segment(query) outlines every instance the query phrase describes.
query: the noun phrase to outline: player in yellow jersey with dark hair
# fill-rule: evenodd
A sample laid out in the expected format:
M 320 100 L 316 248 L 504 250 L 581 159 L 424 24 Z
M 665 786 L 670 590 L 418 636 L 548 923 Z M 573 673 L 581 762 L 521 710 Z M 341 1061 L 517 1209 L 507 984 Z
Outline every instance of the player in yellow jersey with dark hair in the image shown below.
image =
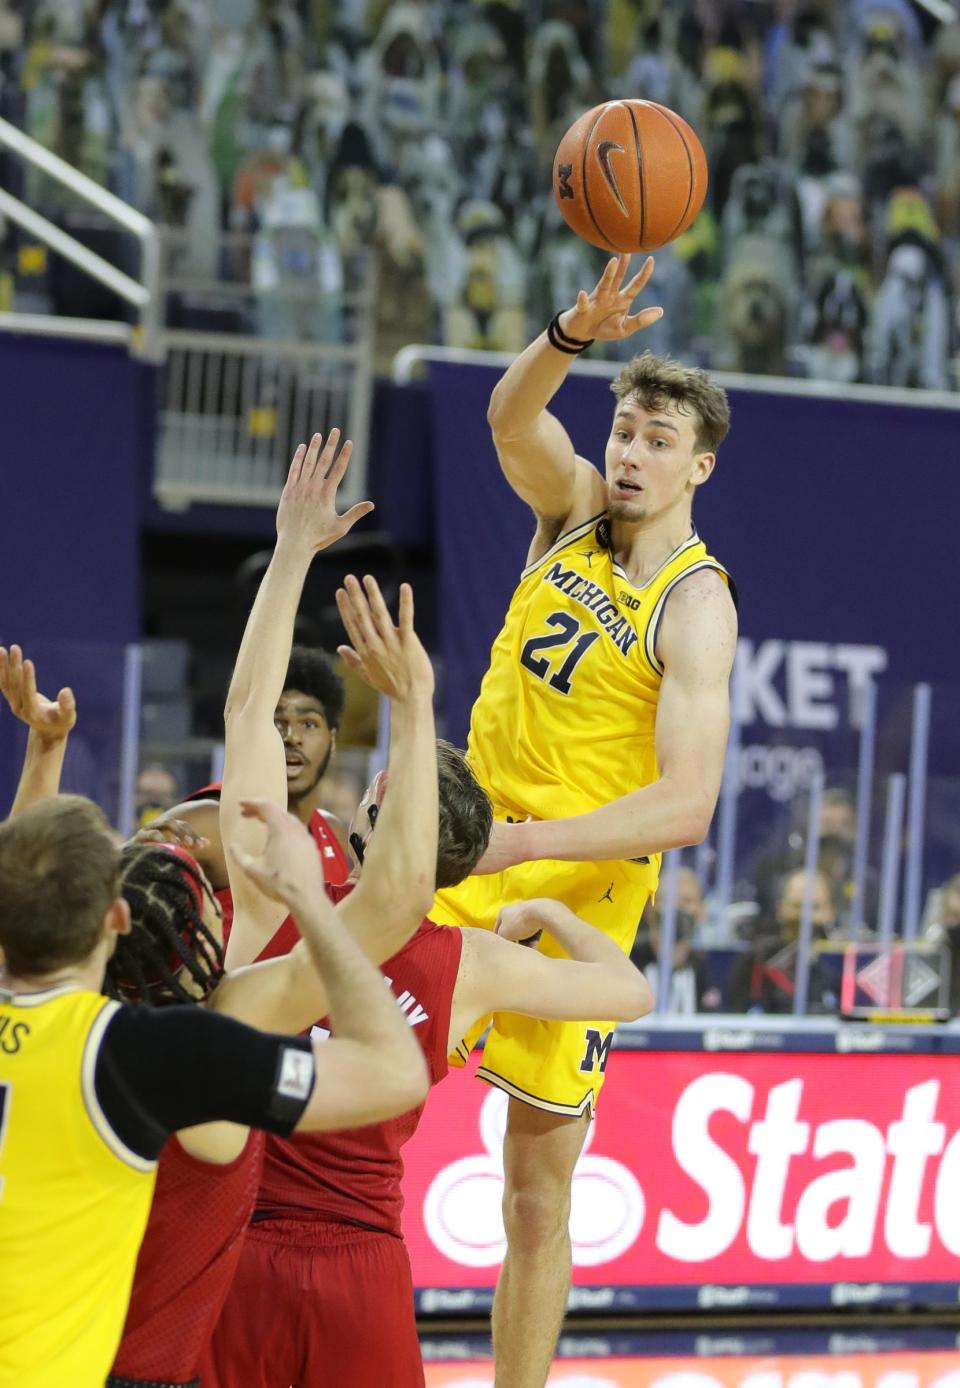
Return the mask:
M 514 490 L 535 511 L 535 534 L 472 714 L 468 757 L 495 806 L 494 834 L 479 875 L 437 896 L 434 919 L 493 926 L 503 905 L 529 897 L 556 897 L 629 950 L 646 899 L 656 889 L 660 851 L 701 841 L 707 831 L 719 792 L 729 720 L 728 684 L 737 642 L 732 582 L 692 529 L 692 504 L 698 488 L 710 479 L 730 419 L 725 395 L 704 373 L 645 353 L 624 366 L 614 385 L 616 407 L 605 453 L 605 475 L 576 453 L 567 432 L 547 408 L 574 357 L 594 338 L 620 340 L 657 319 L 660 309 L 629 312 L 654 263 L 626 282 L 629 257 L 621 257 L 512 364 L 493 392 L 488 415 L 502 469 Z M 569 1218 L 571 1177 L 603 1077 L 614 1023 L 553 1023 L 498 1013 L 485 1046 L 482 1076 L 511 1095 L 504 1150 L 507 1251 L 492 1313 L 498 1388 L 540 1388 L 545 1383 L 565 1307 L 570 1271 Z

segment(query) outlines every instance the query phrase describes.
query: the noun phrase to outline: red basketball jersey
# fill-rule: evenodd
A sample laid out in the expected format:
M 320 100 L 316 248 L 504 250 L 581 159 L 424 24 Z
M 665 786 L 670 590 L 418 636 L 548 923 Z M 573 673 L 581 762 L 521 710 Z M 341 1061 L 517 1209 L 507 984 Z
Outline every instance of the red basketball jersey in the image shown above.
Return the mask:
M 325 881 L 328 886 L 338 886 L 347 882 L 351 869 L 351 864 L 340 842 L 322 811 L 314 809 L 307 827 L 316 845 L 322 861 Z M 271 942 L 271 954 L 263 953 L 260 958 L 274 957 L 290 952 L 300 937 L 296 925 L 290 916 L 286 918 Z M 233 918 L 233 902 L 229 886 L 214 892 L 221 909 L 224 949 L 228 944 Z M 220 799 L 221 783 L 213 783 L 194 792 L 188 799 Z M 279 941 L 279 947 L 273 948 Z
M 261 1185 L 256 1204 L 260 1214 L 314 1217 L 330 1221 L 358 1223 L 401 1235 L 403 1145 L 412 1137 L 423 1111 L 421 1107 L 382 1123 L 334 1133 L 298 1134 L 287 1140 L 267 1135 Z M 451 1006 L 460 963 L 462 939 L 459 928 L 436 926 L 426 919 L 405 946 L 380 967 L 424 1050 L 431 1082 L 437 1084 L 446 1074 Z M 329 893 L 336 899 L 345 894 L 342 888 Z
M 136 1267 L 128 1315 L 112 1373 L 119 1377 L 165 1382 L 187 1382 L 194 1378 L 230 1287 L 254 1205 L 260 1177 L 265 1134 L 251 1130 L 242 1153 L 227 1166 L 201 1161 L 188 1154 L 175 1136 L 169 1139 L 160 1157 L 154 1199 Z

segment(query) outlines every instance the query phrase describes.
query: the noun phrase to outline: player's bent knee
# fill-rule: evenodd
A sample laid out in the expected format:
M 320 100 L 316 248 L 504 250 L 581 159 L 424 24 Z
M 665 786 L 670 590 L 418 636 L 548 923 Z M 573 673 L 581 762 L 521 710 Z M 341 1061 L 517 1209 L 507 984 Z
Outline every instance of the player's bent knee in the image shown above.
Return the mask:
M 504 1226 L 511 1249 L 521 1251 L 526 1247 L 535 1250 L 551 1239 L 564 1236 L 568 1226 L 570 1210 L 569 1190 L 561 1192 L 549 1185 L 542 1189 L 524 1188 L 512 1188 L 508 1185 L 504 1190 L 503 1207 Z

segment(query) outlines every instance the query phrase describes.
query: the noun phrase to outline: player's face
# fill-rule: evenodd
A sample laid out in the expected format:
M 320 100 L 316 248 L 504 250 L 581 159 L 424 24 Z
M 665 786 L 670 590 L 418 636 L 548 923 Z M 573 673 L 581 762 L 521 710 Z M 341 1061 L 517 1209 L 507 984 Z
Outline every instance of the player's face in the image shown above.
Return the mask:
M 648 521 L 690 501 L 694 488 L 709 476 L 714 464 L 714 454 L 696 452 L 695 416 L 681 412 L 673 402 L 650 412 L 630 396 L 617 407 L 605 454 L 610 517 L 627 524 Z
M 312 792 L 326 771 L 335 746 L 335 735 L 330 729 L 322 706 L 316 698 L 291 688 L 283 691 L 275 712 L 275 724 L 283 740 L 286 757 L 288 794 L 289 801 L 298 800 Z

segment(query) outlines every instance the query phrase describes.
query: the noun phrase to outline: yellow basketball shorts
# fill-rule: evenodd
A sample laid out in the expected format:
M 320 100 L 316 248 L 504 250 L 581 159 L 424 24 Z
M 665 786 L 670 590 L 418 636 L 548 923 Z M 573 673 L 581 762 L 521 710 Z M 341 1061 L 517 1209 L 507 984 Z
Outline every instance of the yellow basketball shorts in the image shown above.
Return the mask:
M 500 908 L 514 902 L 540 897 L 554 898 L 614 940 L 626 954 L 630 952 L 647 898 L 656 887 L 657 859 L 648 864 L 625 862 L 572 863 L 546 860 L 517 865 L 499 874 L 473 876 L 455 887 L 438 891 L 430 918 L 437 923 L 494 929 Z M 593 1113 L 603 1080 L 616 1023 L 607 1019 L 572 1022 L 545 1021 L 510 1013 L 494 1013 L 478 1075 L 517 1098 L 546 1111 L 574 1116 Z M 480 1020 L 450 1058 L 451 1065 L 463 1065 L 490 1019 Z M 551 937 L 542 935 L 537 948 L 551 957 L 566 957 Z

